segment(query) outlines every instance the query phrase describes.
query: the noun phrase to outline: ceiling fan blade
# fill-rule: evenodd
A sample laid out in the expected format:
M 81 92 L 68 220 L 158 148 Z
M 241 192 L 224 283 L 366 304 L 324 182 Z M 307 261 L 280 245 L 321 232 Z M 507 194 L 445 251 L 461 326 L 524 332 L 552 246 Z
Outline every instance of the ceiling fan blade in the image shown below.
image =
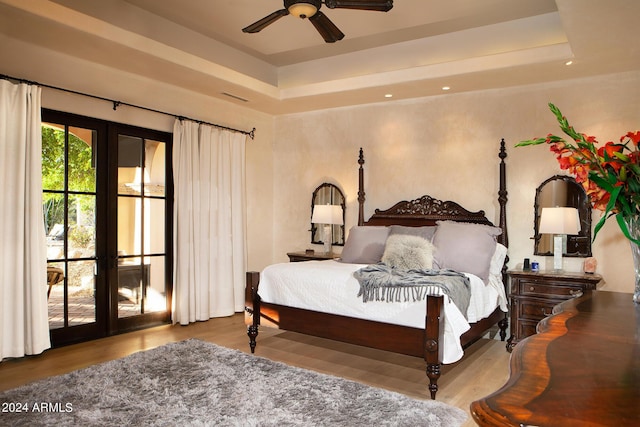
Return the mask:
M 256 33 L 260 31 L 269 25 L 273 23 L 282 17 L 288 15 L 289 11 L 286 9 L 282 9 L 277 11 L 276 11 L 265 17 L 246 27 L 242 29 L 243 32 L 248 33 Z
M 325 5 L 331 9 L 338 8 L 351 9 L 366 10 L 387 12 L 393 8 L 393 0 L 325 0 Z
M 327 43 L 333 43 L 344 38 L 344 35 L 332 21 L 325 15 L 321 11 L 317 11 L 314 15 L 308 18 L 317 30 Z

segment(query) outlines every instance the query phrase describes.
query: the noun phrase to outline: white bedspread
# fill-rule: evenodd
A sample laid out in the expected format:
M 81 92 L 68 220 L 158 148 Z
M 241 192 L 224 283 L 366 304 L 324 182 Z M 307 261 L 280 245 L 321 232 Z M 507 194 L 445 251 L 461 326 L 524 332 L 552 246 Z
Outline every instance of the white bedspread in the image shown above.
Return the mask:
M 365 265 L 343 263 L 332 260 L 273 264 L 264 269 L 260 276 L 259 295 L 263 301 L 281 305 L 346 316 L 424 329 L 425 325 L 426 302 L 364 302 L 358 296 L 359 284 L 352 274 Z M 506 298 L 502 281 L 497 277 L 491 277 L 487 285 L 477 276 L 464 273 L 469 277 L 471 286 L 471 298 L 466 319 L 456 306 L 445 296 L 444 312 L 445 316 L 444 358 L 443 363 L 452 363 L 462 358 L 463 350 L 460 344 L 460 336 L 470 328 L 469 322 L 473 323 L 491 314 L 498 305 L 507 312 Z

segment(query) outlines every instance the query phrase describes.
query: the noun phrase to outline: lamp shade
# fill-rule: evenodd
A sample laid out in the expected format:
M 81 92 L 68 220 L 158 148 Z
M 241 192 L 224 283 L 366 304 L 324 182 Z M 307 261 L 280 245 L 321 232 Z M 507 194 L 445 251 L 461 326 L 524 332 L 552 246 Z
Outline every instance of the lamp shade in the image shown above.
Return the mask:
M 546 234 L 558 234 L 575 235 L 580 232 L 580 223 L 578 210 L 576 208 L 568 207 L 546 207 L 542 209 L 539 229 L 539 233 Z
M 329 224 L 343 225 L 343 220 L 342 207 L 339 205 L 328 205 L 315 205 L 313 210 L 312 219 L 312 223 Z

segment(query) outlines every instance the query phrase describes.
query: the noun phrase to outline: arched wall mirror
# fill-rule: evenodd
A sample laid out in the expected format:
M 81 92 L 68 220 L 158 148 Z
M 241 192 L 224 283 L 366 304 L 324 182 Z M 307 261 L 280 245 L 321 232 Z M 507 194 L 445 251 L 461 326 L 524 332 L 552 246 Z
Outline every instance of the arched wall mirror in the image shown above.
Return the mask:
M 314 206 L 319 205 L 338 205 L 342 207 L 343 224 L 344 224 L 345 210 L 346 204 L 344 194 L 336 185 L 328 183 L 323 183 L 315 189 L 312 196 L 311 207 L 311 213 L 313 217 Z M 345 241 L 345 230 L 344 225 L 337 225 L 335 224 L 331 226 L 332 245 L 343 246 Z M 323 244 L 323 232 L 322 227 L 317 224 L 311 223 L 311 243 L 316 244 Z
M 556 175 L 543 182 L 536 190 L 534 209 L 535 213 L 534 222 L 534 255 L 549 256 L 553 255 L 553 236 L 548 234 L 540 234 L 539 230 L 542 207 L 574 207 L 578 210 L 580 222 L 580 231 L 578 235 L 567 235 L 566 251 L 563 251 L 563 256 L 574 257 L 591 257 L 591 206 L 587 194 L 581 185 L 577 183 L 573 177 L 561 175 Z

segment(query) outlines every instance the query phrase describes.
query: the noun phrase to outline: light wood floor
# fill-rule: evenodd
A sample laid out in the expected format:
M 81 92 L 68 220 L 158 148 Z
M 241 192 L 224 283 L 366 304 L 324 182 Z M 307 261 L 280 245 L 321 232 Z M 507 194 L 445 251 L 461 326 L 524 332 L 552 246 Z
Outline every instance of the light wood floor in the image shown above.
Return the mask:
M 417 398 L 429 399 L 424 361 L 421 359 L 268 328 L 262 328 L 258 337 L 257 355 L 308 369 L 335 375 L 395 391 Z M 6 360 L 0 363 L 0 392 L 41 378 L 64 373 L 172 342 L 192 338 L 196 338 L 248 352 L 248 341 L 242 313 L 231 317 L 214 319 L 185 326 L 162 326 L 46 351 L 41 355 L 12 360 Z M 501 387 L 508 377 L 509 356 L 502 341 L 483 339 L 468 348 L 462 361 L 443 367 L 443 374 L 439 381 L 438 400 L 468 411 L 471 402 L 487 395 Z M 464 426 L 475 426 L 471 415 Z

